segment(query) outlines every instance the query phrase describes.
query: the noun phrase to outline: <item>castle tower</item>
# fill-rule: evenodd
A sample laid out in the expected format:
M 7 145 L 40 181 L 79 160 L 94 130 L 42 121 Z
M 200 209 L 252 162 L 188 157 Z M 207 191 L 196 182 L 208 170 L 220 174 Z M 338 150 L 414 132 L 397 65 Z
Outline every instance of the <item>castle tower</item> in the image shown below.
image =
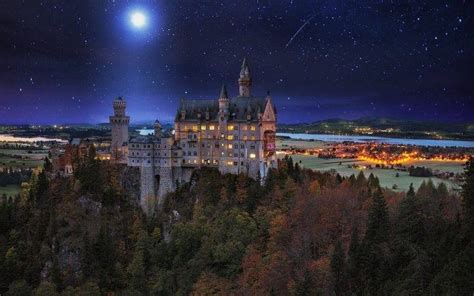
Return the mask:
M 162 127 L 160 122 L 158 121 L 160 120 L 156 120 L 154 124 L 154 133 L 155 137 L 159 139 L 160 138 L 162 137 Z
M 239 96 L 244 97 L 249 97 L 251 94 L 251 86 L 252 82 L 248 65 L 246 58 L 244 58 L 241 68 L 240 75 L 238 80 L 239 88 Z
M 219 112 L 221 115 L 222 116 L 227 116 L 227 115 L 229 111 L 229 104 L 230 102 L 228 97 L 228 93 L 225 85 L 222 85 L 218 101 L 219 105 Z
M 109 117 L 112 132 L 111 151 L 112 159 L 119 161 L 125 160 L 126 149 L 124 144 L 128 143 L 129 137 L 128 130 L 130 118 L 126 115 L 125 111 L 126 107 L 126 101 L 121 97 L 119 97 L 113 101 L 114 115 Z

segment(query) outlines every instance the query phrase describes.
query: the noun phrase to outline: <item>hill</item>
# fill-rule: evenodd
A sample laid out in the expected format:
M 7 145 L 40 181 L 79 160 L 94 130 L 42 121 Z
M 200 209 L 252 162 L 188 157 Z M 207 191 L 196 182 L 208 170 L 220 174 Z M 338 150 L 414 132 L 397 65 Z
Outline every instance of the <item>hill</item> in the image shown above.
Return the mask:
M 429 122 L 380 118 L 363 118 L 356 120 L 333 119 L 304 124 L 278 124 L 278 132 L 321 134 L 337 134 L 360 135 L 368 134 L 377 136 L 411 138 L 451 139 L 474 140 L 474 124 L 468 123 L 451 123 Z

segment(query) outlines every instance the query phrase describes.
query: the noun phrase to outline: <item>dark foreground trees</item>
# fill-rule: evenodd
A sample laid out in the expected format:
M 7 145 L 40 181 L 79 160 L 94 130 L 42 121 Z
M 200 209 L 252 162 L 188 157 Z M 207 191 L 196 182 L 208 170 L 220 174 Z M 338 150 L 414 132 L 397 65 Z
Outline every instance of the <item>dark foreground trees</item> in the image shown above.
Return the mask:
M 52 179 L 45 174 L 33 177 L 32 189 L 27 199 L 5 199 L 0 202 L 0 294 L 12 295 L 103 295 L 111 292 L 117 295 L 434 295 L 473 295 L 474 170 L 472 161 L 467 166 L 465 183 L 461 197 L 449 192 L 444 185 L 434 186 L 432 182 L 424 183 L 417 191 L 413 188 L 405 194 L 380 188 L 377 178 L 362 174 L 348 178 L 300 169 L 288 158 L 282 160 L 278 170 L 272 171 L 263 185 L 244 176 L 220 175 L 216 170 L 204 169 L 196 172 L 191 183 L 181 185 L 176 192 L 169 195 L 160 213 L 146 217 L 133 199 L 134 194 L 126 187 L 124 168 L 109 165 L 88 157 L 77 163 L 76 176 L 68 179 Z

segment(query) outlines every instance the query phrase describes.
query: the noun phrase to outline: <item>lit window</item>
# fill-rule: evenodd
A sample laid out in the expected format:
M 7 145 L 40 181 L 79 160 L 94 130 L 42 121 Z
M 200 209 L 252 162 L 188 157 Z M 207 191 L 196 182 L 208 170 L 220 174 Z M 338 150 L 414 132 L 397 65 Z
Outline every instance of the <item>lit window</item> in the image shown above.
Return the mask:
M 249 157 L 252 159 L 255 159 L 256 158 L 256 154 L 254 153 L 250 153 Z
M 215 128 L 215 126 L 214 125 L 210 125 L 209 128 L 209 130 L 214 130 Z
M 193 125 L 192 128 L 193 131 L 197 131 L 198 130 L 198 126 L 197 125 Z
M 251 136 L 251 140 L 254 141 L 255 140 L 255 136 Z
M 227 138 L 227 140 L 233 140 L 234 138 L 234 136 L 232 135 L 228 135 Z
M 257 128 L 253 125 L 250 127 L 252 131 L 255 131 L 256 129 Z
M 206 130 L 206 126 L 204 125 L 202 125 L 201 128 L 201 130 L 205 131 Z
M 233 166 L 231 165 L 233 165 L 233 161 L 227 161 L 227 165 Z
M 232 149 L 233 147 L 233 145 L 232 144 L 228 144 L 228 149 Z
M 233 125 L 229 125 L 227 128 L 228 131 L 233 131 L 234 130 L 234 126 Z

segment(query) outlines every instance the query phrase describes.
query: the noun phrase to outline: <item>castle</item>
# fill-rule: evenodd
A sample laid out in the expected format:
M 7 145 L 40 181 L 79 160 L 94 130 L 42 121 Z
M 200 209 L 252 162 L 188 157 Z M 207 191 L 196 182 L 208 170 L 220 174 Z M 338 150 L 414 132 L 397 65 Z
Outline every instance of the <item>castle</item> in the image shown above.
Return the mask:
M 238 80 L 239 96 L 229 97 L 226 87 L 222 86 L 218 99 L 204 100 L 181 100 L 174 122 L 174 133 L 163 134 L 160 122 L 156 121 L 154 125 L 154 135 L 132 137 L 128 138 L 129 117 L 125 115 L 126 102 L 123 98 L 116 99 L 113 103 L 115 114 L 109 118 L 112 129 L 111 155 L 117 162 L 125 162 L 132 167 L 138 167 L 140 171 L 140 202 L 143 209 L 148 209 L 156 204 L 161 205 L 165 194 L 176 189 L 177 184 L 189 181 L 193 170 L 202 167 L 217 167 L 221 173 L 244 174 L 256 179 L 266 177 L 269 169 L 277 166 L 275 151 L 276 110 L 269 95 L 262 97 L 254 97 L 251 92 L 252 81 L 248 64 L 244 58 Z

